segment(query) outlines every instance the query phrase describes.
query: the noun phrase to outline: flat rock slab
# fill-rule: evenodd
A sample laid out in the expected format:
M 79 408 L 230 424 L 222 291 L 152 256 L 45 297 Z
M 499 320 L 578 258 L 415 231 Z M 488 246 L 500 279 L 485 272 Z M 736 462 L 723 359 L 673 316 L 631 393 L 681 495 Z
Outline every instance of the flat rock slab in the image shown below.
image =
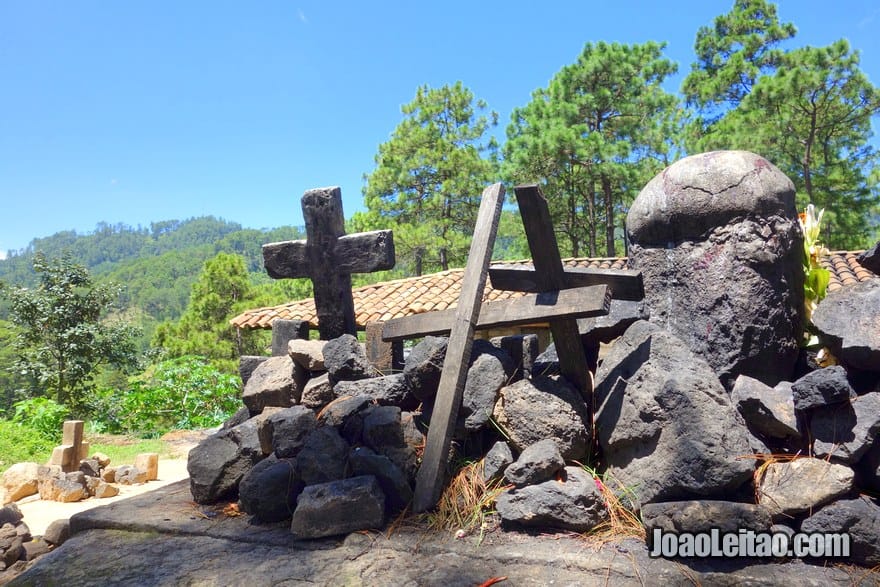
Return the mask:
M 254 585 L 314 583 L 320 584 L 473 586 L 495 577 L 508 577 L 508 585 L 644 585 L 646 576 L 651 584 L 677 585 L 720 584 L 780 585 L 787 584 L 848 586 L 862 582 L 869 585 L 880 577 L 859 568 L 844 569 L 809 565 L 796 561 L 774 564 L 743 561 L 697 560 L 685 563 L 647 557 L 647 549 L 640 541 L 628 540 L 596 549 L 584 540 L 564 535 L 537 537 L 519 533 L 491 532 L 478 547 L 476 535 L 456 540 L 449 534 L 429 535 L 413 530 L 399 530 L 388 536 L 382 533 L 352 534 L 344 538 L 296 541 L 286 523 L 254 525 L 247 516 L 227 517 L 207 507 L 195 508 L 185 480 L 149 493 L 77 514 L 70 520 L 74 536 L 59 548 L 39 559 L 32 567 L 9 585 L 57 584 L 61 572 L 64 586 L 96 585 L 245 584 Z

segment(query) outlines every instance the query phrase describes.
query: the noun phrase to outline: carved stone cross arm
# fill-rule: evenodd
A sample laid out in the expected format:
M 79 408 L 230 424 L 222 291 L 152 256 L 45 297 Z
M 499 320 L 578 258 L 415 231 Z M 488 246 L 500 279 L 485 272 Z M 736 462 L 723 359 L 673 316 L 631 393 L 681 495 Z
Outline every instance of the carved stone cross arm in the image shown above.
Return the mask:
M 295 278 L 308 277 L 312 280 L 319 332 L 322 339 L 327 340 L 346 334 L 356 334 L 356 325 L 351 288 L 351 274 L 391 269 L 396 264 L 392 230 L 385 230 L 345 235 L 341 193 L 338 187 L 311 189 L 302 196 L 302 206 L 306 227 L 307 239 L 266 244 L 263 248 L 264 265 L 271 278 Z

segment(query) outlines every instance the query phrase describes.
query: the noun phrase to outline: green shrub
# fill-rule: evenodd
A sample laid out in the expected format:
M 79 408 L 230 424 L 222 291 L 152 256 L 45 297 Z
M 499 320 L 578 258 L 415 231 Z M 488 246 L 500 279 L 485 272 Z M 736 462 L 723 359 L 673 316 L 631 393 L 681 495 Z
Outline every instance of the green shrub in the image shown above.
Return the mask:
M 47 462 L 54 446 L 53 442 L 45 438 L 41 432 L 31 427 L 7 420 L 0 420 L 0 474 L 13 464 L 28 461 L 42 463 Z
M 63 424 L 69 413 L 69 409 L 51 399 L 43 397 L 36 397 L 17 402 L 12 406 L 15 410 L 12 421 L 24 425 L 38 432 L 45 439 L 50 442 L 57 443 L 62 439 Z
M 186 356 L 161 362 L 140 375 L 129 378 L 128 390 L 104 390 L 93 398 L 91 409 L 94 430 L 112 433 L 123 433 L 137 435 L 142 437 L 157 436 L 172 429 L 192 429 L 213 427 L 220 424 L 233 414 L 241 405 L 240 383 L 237 377 L 223 373 L 202 357 Z

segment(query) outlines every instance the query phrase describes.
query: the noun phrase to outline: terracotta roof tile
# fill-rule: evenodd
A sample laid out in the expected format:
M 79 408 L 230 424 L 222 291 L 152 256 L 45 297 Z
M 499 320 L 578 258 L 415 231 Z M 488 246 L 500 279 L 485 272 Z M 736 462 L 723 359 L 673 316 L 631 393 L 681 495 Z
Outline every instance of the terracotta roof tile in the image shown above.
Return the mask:
M 362 328 L 369 322 L 382 321 L 428 311 L 455 308 L 460 290 L 464 269 L 453 269 L 444 272 L 396 280 L 360 287 L 353 290 L 354 303 L 357 323 Z M 269 328 L 276 318 L 305 320 L 313 327 L 317 328 L 317 319 L 313 299 L 306 299 L 272 307 L 249 310 L 232 319 L 230 323 L 241 328 Z M 832 272 L 828 291 L 877 277 L 859 264 L 857 258 L 861 251 L 852 252 L 841 251 L 831 253 L 822 260 L 822 264 Z M 565 265 L 570 267 L 627 269 L 627 258 L 575 258 L 562 260 Z M 483 299 L 489 301 L 509 299 L 525 295 L 519 292 L 495 290 L 487 283 Z M 508 264 L 531 265 L 530 260 L 502 262 Z

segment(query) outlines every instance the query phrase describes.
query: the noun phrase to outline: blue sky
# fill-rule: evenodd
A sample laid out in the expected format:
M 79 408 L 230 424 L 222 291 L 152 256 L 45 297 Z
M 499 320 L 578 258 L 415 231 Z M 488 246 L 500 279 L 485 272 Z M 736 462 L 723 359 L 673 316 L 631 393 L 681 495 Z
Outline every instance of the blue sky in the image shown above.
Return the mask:
M 513 108 L 527 104 L 534 89 L 545 86 L 560 68 L 575 61 L 585 42 L 602 40 L 629 43 L 668 41 L 666 56 L 679 64 L 679 74 L 666 85 L 675 92 L 694 59 L 693 44 L 697 29 L 731 8 L 733 0 L 576 2 L 348 2 L 261 0 L 255 2 L 185 1 L 0 0 L 0 251 L 23 249 L 32 239 L 68 229 L 89 233 L 99 221 L 148 226 L 151 221 L 213 215 L 256 228 L 303 224 L 298 200 L 306 188 L 341 185 L 346 217 L 362 208 L 363 174 L 372 171 L 377 150 L 401 120 L 400 106 L 412 100 L 419 85 L 438 86 L 460 80 L 501 116 L 497 136 L 502 139 Z M 825 45 L 844 36 L 861 54 L 862 68 L 874 84 L 880 84 L 880 5 L 874 0 L 783 0 L 778 3 L 781 20 L 793 22 L 800 30 L 792 45 Z

